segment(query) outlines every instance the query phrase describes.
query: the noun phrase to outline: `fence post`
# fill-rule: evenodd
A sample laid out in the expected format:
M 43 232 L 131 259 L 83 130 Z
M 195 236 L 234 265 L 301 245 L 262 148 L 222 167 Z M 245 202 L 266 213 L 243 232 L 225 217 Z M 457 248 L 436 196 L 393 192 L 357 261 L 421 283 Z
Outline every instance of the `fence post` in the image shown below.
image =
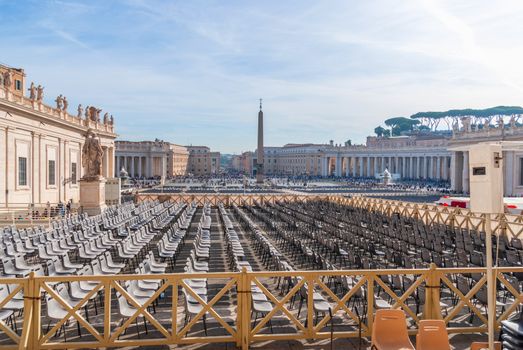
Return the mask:
M 32 324 L 34 316 L 33 304 L 33 300 L 31 295 L 34 288 L 33 286 L 34 282 L 34 272 L 33 270 L 23 283 L 24 307 L 24 317 L 23 321 L 22 332 L 18 346 L 18 349 L 23 350 L 29 348 L 29 343 L 32 343 L 32 338 L 30 338 L 32 333 Z
M 41 311 L 40 288 L 39 281 L 35 279 L 35 275 L 33 271 L 29 276 L 29 294 L 28 296 L 32 303 L 32 317 L 30 329 L 31 329 L 30 336 L 30 340 L 29 349 L 40 349 L 39 341 L 41 334 Z
M 441 309 L 440 304 L 440 276 L 437 267 L 434 263 L 431 263 L 425 285 L 425 302 L 423 316 L 424 319 L 442 319 Z
M 368 293 L 367 296 L 367 316 L 368 328 L 368 332 L 367 336 L 371 336 L 372 334 L 373 323 L 374 317 L 374 275 L 370 273 L 367 276 Z
M 241 344 L 242 350 L 248 350 L 250 341 L 250 280 L 245 265 L 242 269 L 240 280 L 241 282 L 241 288 L 240 297 L 238 301 L 241 306 L 242 315 L 241 318 Z

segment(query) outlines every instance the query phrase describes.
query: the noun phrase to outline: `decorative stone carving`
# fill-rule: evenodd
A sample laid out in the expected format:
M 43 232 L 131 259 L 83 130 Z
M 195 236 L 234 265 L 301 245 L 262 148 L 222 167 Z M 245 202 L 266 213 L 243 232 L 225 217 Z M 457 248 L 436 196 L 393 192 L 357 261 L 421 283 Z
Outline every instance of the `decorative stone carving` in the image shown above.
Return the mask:
M 510 127 L 511 129 L 515 129 L 517 126 L 517 119 L 515 115 L 512 115 L 510 121 Z
M 453 132 L 453 134 L 457 134 L 459 131 L 459 124 L 458 120 L 455 120 L 455 121 L 452 126 Z
M 67 111 L 68 107 L 68 102 L 66 97 L 64 95 L 63 100 L 63 109 L 61 110 L 66 111 Z
M 37 90 L 37 100 L 38 102 L 42 102 L 43 101 L 44 93 L 44 88 L 40 85 L 38 85 Z
M 29 93 L 29 99 L 33 101 L 37 100 L 36 99 L 36 88 L 34 84 L 34 82 L 31 82 L 30 88 L 28 89 Z
M 102 177 L 102 173 L 101 169 L 102 165 L 103 151 L 99 137 L 90 129 L 87 132 L 85 141 L 84 145 L 82 149 L 82 164 L 85 169 L 85 174 L 83 179 L 91 181 L 98 180 Z
M 90 106 L 86 106 L 85 111 L 85 117 L 86 121 L 90 120 L 90 113 L 89 115 L 90 111 L 89 113 L 90 109 Z
M 109 120 L 109 124 L 112 125 L 114 125 L 114 120 L 113 115 L 111 115 Z
M 108 124 L 109 120 L 109 114 L 106 112 L 103 117 L 103 122 L 106 126 Z
M 83 108 L 81 104 L 79 104 L 77 110 L 77 117 L 81 119 L 83 114 Z
M 63 96 L 61 94 L 55 99 L 56 105 L 56 109 L 61 110 L 62 110 L 63 106 Z
M 484 122 L 483 126 L 483 130 L 487 131 L 488 129 L 489 131 L 490 126 L 489 119 L 485 119 Z
M 6 89 L 10 90 L 12 86 L 12 72 L 9 70 L 5 72 L 3 76 L 4 85 L 6 88 Z
M 500 116 L 500 118 L 499 116 L 497 120 L 498 128 L 499 128 L 503 130 L 504 128 L 504 121 L 502 116 Z
M 471 118 L 469 117 L 464 117 L 460 119 L 462 120 L 461 121 L 463 126 L 463 131 L 466 133 L 470 133 L 472 131 L 471 124 Z

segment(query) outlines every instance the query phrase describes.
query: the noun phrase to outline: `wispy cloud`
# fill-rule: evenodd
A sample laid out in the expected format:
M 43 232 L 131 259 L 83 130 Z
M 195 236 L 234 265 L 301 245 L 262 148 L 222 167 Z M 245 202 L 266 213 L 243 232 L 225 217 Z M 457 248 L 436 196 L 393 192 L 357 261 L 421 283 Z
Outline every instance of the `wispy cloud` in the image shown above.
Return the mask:
M 86 2 L 54 0 L 24 6 L 14 2 L 0 2 L 6 20 L 0 23 L 3 45 L 9 49 L 2 52 L 2 61 L 25 68 L 29 78 L 45 85 L 48 99 L 63 92 L 74 106 L 79 103 L 99 106 L 115 115 L 118 132 L 125 139 L 153 139 L 157 137 L 178 143 L 207 144 L 218 150 L 229 152 L 255 148 L 257 98 L 265 98 L 267 144 L 279 145 L 289 142 L 363 141 L 373 128 L 391 115 L 410 115 L 420 110 L 486 106 L 502 104 L 521 104 L 523 69 L 519 61 L 523 51 L 519 43 L 523 33 L 522 3 L 508 0 L 502 7 L 485 0 L 461 2 L 379 0 L 362 2 L 335 1 L 321 2 L 309 0 L 248 2 L 207 0 L 188 1 L 124 0 L 109 2 L 97 0 Z

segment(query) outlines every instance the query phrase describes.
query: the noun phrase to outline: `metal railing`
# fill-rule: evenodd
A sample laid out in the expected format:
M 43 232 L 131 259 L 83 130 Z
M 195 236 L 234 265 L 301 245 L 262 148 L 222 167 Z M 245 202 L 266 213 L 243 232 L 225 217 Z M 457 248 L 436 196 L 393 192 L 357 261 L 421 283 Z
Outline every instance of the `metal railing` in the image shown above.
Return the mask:
M 381 306 L 377 299 L 388 299 L 392 308 L 405 310 L 411 335 L 416 333 L 419 319 L 444 319 L 449 333 L 474 333 L 487 331 L 486 306 L 480 300 L 478 292 L 484 287 L 487 277 L 485 268 L 437 268 L 433 264 L 429 269 L 306 271 L 281 271 L 180 274 L 38 277 L 33 273 L 26 278 L 0 279 L 0 285 L 10 285 L 11 291 L 0 303 L 0 310 L 22 292 L 24 301 L 23 320 L 20 334 L 5 322 L 0 320 L 0 332 L 5 334 L 12 345 L 1 342 L 0 349 L 59 349 L 89 348 L 229 342 L 246 349 L 254 342 L 276 340 L 337 338 L 344 337 L 370 337 L 372 333 L 374 313 Z M 523 267 L 495 268 L 493 272 L 499 288 L 496 294 L 505 305 L 496 312 L 496 326 L 516 312 L 523 302 L 523 295 L 508 279 L 508 274 L 523 273 Z M 68 283 L 76 281 L 90 281 L 92 289 L 74 305 L 70 305 L 54 287 L 58 283 Z M 138 301 L 125 287 L 126 283 L 135 280 L 154 280 L 162 282 L 150 297 Z M 253 287 L 272 304 L 272 310 L 265 310 L 260 320 L 253 319 Z M 81 337 L 58 341 L 57 333 L 71 320 L 88 332 Z M 138 332 L 138 317 L 154 329 L 145 339 L 136 339 L 123 334 L 135 323 Z M 213 318 L 222 335 L 194 335 L 194 327 L 206 319 Z M 205 298 L 191 287 L 189 279 L 204 279 L 217 288 Z M 45 303 L 54 300 L 67 314 L 59 319 L 50 319 L 44 313 Z M 101 313 L 93 322 L 83 310 L 91 300 L 97 299 L 103 304 Z M 472 276 L 476 282 L 468 292 L 463 292 L 456 283 L 456 276 Z M 389 281 L 395 277 L 410 278 L 412 283 L 399 293 Z M 117 293 L 134 312 L 123 317 L 114 310 L 118 308 Z M 183 322 L 188 297 L 199 307 L 184 323 Z M 271 321 L 287 324 L 280 330 L 273 333 L 263 332 Z M 327 330 L 332 316 L 343 320 L 343 329 Z M 317 310 L 316 305 L 318 294 L 329 304 L 329 312 Z M 337 279 L 346 278 L 352 282 L 341 294 L 337 287 Z M 304 306 L 304 318 L 297 311 L 297 297 Z M 476 317 L 476 323 L 464 322 L 464 316 Z M 43 331 L 42 319 L 54 324 Z M 149 309 L 155 305 L 158 310 L 154 315 Z M 227 307 L 223 308 L 223 299 L 228 299 Z M 115 313 L 120 322 L 115 327 Z M 424 290 L 422 299 L 420 290 Z

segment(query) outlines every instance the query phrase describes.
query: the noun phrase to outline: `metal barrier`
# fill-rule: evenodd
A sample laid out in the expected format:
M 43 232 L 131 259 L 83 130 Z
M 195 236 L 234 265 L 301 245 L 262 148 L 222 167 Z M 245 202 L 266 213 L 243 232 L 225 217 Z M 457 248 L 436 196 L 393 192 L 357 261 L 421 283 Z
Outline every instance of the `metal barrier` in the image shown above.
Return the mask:
M 320 271 L 279 271 L 182 274 L 39 277 L 32 274 L 26 278 L 0 279 L 0 285 L 10 284 L 12 291 L 0 303 L 0 310 L 18 294 L 23 293 L 24 302 L 23 323 L 20 335 L 3 321 L 0 321 L 0 331 L 6 334 L 13 345 L 1 344 L 0 349 L 38 349 L 89 348 L 229 342 L 246 349 L 254 342 L 276 340 L 309 339 L 322 339 L 332 336 L 327 327 L 332 317 L 341 318 L 343 330 L 335 329 L 332 337 L 371 337 L 375 309 L 380 307 L 378 299 L 389 298 L 390 307 L 403 309 L 407 316 L 410 334 L 416 334 L 419 319 L 444 319 L 449 333 L 474 333 L 487 331 L 486 309 L 477 294 L 486 283 L 486 270 L 482 268 L 463 268 L 441 269 L 432 264 L 430 269 Z M 523 303 L 523 294 L 508 281 L 508 274 L 523 273 L 523 267 L 495 268 L 493 272 L 499 285 L 498 300 L 505 299 L 505 306 L 496 313 L 496 327 Z M 70 305 L 54 286 L 58 283 L 88 281 L 93 289 L 74 305 Z M 149 297 L 138 300 L 127 291 L 126 283 L 139 280 L 160 281 L 160 287 Z M 254 287 L 272 304 L 272 310 L 267 310 L 258 322 L 252 316 L 253 309 L 252 292 Z M 63 342 L 57 341 L 57 333 L 71 320 L 88 332 L 80 338 L 70 338 Z M 189 334 L 197 324 L 209 317 L 213 319 L 223 334 L 203 336 Z M 144 339 L 120 338 L 135 323 L 138 332 L 138 317 L 151 326 L 154 331 Z M 44 301 L 64 310 L 65 316 L 51 321 L 54 325 L 43 331 L 42 319 L 49 321 L 48 315 L 43 315 Z M 103 301 L 102 314 L 93 322 L 82 311 L 89 301 Z M 216 287 L 206 300 L 188 280 L 207 278 L 208 284 Z M 133 311 L 121 318 L 115 327 L 112 309 L 118 306 L 117 293 Z M 476 283 L 468 292 L 463 293 L 456 283 L 456 276 L 473 276 Z M 412 284 L 398 294 L 389 279 L 399 277 L 412 279 Z M 181 322 L 186 311 L 185 298 L 191 298 L 198 308 L 185 323 Z M 347 278 L 351 283 L 342 296 L 336 286 L 339 278 Z M 271 321 L 278 321 L 283 330 L 272 333 L 263 332 Z M 319 295 L 329 304 L 329 312 L 316 310 Z M 462 320 L 465 315 L 477 318 L 478 325 L 470 324 Z M 297 296 L 306 311 L 303 318 L 297 310 Z M 148 309 L 155 304 L 158 309 L 154 316 Z M 229 299 L 226 307 L 217 305 L 225 298 Z M 469 308 L 470 313 L 464 314 L 464 307 Z M 413 309 L 417 302 L 419 310 Z M 424 290 L 422 299 L 420 290 Z

